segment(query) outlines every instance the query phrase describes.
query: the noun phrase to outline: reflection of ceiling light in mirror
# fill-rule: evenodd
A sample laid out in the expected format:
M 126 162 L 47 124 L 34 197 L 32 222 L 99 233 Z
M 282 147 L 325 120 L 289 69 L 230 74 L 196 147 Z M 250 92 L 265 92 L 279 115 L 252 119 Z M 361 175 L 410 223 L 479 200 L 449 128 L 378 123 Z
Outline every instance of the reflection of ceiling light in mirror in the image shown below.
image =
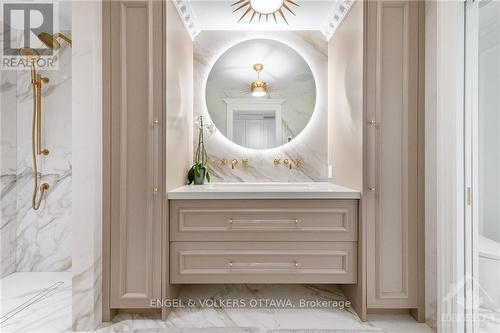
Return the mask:
M 256 64 L 252 67 L 257 73 L 257 80 L 251 83 L 251 92 L 252 96 L 257 97 L 261 97 L 266 96 L 267 92 L 267 86 L 266 82 L 260 80 L 260 73 L 263 69 L 263 64 Z
M 283 9 L 285 9 L 292 14 L 295 15 L 295 13 L 290 9 L 289 4 L 297 6 L 299 5 L 293 0 L 235 0 L 231 6 L 237 6 L 233 13 L 241 9 L 245 10 L 244 12 L 238 21 L 239 22 L 248 14 L 250 14 L 249 24 L 253 20 L 256 15 L 258 15 L 258 20 L 260 21 L 263 15 L 268 22 L 269 16 L 273 17 L 275 22 L 277 22 L 277 17 L 276 15 L 278 12 L 283 19 L 288 25 L 288 22 L 285 16 Z

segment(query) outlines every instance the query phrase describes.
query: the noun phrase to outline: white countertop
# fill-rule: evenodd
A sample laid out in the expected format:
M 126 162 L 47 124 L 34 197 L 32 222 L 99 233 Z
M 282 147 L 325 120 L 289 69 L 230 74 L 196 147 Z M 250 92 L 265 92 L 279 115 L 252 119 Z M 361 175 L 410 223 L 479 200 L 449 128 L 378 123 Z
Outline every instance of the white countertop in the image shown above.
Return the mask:
M 168 192 L 168 199 L 360 199 L 360 192 L 352 189 L 330 183 L 324 182 L 296 183 L 277 183 L 271 182 L 269 183 L 216 183 L 204 185 L 188 185 L 177 188 Z

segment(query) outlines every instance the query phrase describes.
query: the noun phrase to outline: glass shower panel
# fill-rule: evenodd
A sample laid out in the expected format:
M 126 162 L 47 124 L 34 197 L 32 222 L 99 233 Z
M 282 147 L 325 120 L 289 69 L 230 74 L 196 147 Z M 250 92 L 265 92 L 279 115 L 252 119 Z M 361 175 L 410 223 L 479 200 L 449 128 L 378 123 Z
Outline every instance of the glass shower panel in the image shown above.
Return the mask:
M 479 3 L 478 28 L 478 127 L 477 176 L 478 196 L 477 207 L 479 233 L 476 246 L 478 254 L 478 280 L 479 311 L 480 321 L 477 327 L 480 332 L 500 332 L 500 285 L 498 281 L 500 277 L 500 1 L 492 1 L 484 0 Z

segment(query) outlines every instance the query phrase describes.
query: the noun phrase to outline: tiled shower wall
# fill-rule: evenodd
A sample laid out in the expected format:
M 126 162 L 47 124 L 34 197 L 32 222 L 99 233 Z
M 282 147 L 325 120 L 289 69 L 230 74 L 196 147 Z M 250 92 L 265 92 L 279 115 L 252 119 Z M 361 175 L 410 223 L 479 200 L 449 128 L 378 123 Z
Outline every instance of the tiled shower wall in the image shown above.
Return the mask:
M 17 138 L 16 133 L 17 113 L 16 88 L 17 76 L 15 71 L 2 71 L 0 74 L 0 106 L 1 110 L 0 117 L 0 184 L 1 188 L 0 201 L 0 235 L 1 253 L 0 278 L 15 272 L 16 242 L 16 212 L 17 188 L 16 184 L 17 166 Z
M 42 175 L 41 182 L 47 182 L 50 187 L 39 210 L 35 212 L 31 207 L 33 188 L 31 146 L 32 135 L 33 95 L 29 71 L 2 71 L 1 88 L 2 107 L 1 164 L 1 218 L 2 257 L 1 268 L 2 277 L 16 271 L 65 271 L 71 269 L 71 116 L 71 49 L 65 45 L 55 54 L 55 70 L 41 70 L 40 74 L 49 78 L 50 82 L 42 87 L 43 144 L 51 153 L 47 156 L 38 157 L 39 171 Z M 71 31 L 65 31 L 69 36 Z

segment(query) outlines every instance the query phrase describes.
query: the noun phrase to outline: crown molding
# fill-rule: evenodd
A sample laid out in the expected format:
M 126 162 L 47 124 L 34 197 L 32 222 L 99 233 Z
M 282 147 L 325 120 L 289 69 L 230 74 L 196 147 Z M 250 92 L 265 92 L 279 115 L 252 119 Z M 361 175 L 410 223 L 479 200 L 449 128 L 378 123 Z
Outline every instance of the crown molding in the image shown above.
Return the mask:
M 347 15 L 349 11 L 354 3 L 354 0 L 340 0 L 337 5 L 330 15 L 326 26 L 321 31 L 324 36 L 328 41 L 332 37 L 336 30 L 341 24 L 343 20 Z
M 194 14 L 188 0 L 174 0 L 173 2 L 182 21 L 192 40 L 197 36 L 200 31 L 196 22 Z

